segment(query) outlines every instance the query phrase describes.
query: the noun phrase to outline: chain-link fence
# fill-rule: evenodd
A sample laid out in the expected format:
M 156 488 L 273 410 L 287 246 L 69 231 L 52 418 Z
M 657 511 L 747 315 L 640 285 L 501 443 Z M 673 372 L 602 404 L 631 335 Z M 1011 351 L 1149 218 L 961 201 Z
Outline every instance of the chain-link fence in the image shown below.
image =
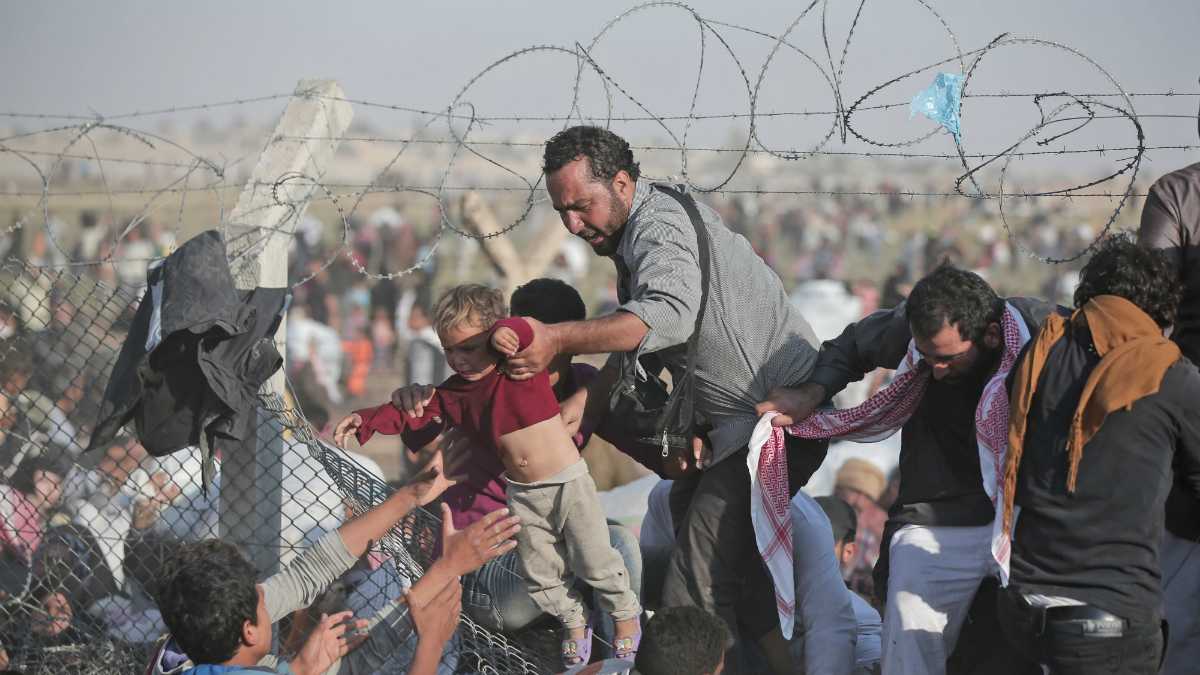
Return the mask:
M 163 457 L 149 456 L 133 435 L 125 435 L 85 453 L 110 374 L 139 302 L 131 294 L 70 273 L 35 269 L 14 261 L 0 267 L 0 490 L 0 644 L 9 669 L 26 673 L 143 673 L 155 642 L 166 630 L 154 600 L 162 563 L 178 543 L 221 536 L 228 514 L 222 514 L 220 463 L 209 485 L 203 485 L 201 451 L 194 447 Z M 392 488 L 347 453 L 320 440 L 294 406 L 277 395 L 261 395 L 256 436 L 260 445 L 275 444 L 273 474 L 277 479 L 279 526 L 269 537 L 239 542 L 242 547 L 268 547 L 267 559 L 283 562 L 347 519 L 385 500 Z M 404 519 L 307 611 L 315 613 L 349 609 L 365 617 L 397 599 L 432 560 L 441 528 L 438 517 L 420 509 Z M 443 672 L 536 673 L 554 670 L 557 643 L 553 630 L 535 627 L 509 637 L 484 629 L 464 612 L 460 628 L 442 658 Z M 303 643 L 305 627 L 313 622 L 287 617 L 276 632 L 277 652 L 286 655 Z M 406 672 L 416 638 L 395 646 L 385 672 Z

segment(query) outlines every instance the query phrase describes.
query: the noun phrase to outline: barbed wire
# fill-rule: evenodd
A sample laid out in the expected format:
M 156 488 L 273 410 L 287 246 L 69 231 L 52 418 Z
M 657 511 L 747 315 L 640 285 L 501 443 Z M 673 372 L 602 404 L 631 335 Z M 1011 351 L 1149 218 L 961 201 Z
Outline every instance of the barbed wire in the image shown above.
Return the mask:
M 945 35 L 951 54 L 848 96 L 847 65 L 860 45 L 857 28 L 870 12 L 864 1 L 855 4 L 842 44 L 832 42 L 830 27 L 836 13 L 827 0 L 811 0 L 780 33 L 703 16 L 681 1 L 649 2 L 633 6 L 604 24 L 591 39 L 568 46 L 537 44 L 512 51 L 470 75 L 443 109 L 303 91 L 106 114 L 79 115 L 17 111 L 0 112 L 0 118 L 61 122 L 43 129 L 0 136 L 0 156 L 14 156 L 37 175 L 34 190 L 11 185 L 0 197 L 38 199 L 34 209 L 51 244 L 70 265 L 113 263 L 119 244 L 166 198 L 178 199 L 175 228 L 181 228 L 187 195 L 266 187 L 277 197 L 282 178 L 272 184 L 231 182 L 227 172 L 250 157 L 210 159 L 165 136 L 122 125 L 143 118 L 264 103 L 296 96 L 421 116 L 417 131 L 408 135 L 284 136 L 269 138 L 268 143 L 318 141 L 400 146 L 367 182 L 311 180 L 315 201 L 333 204 L 341 223 L 337 252 L 324 262 L 327 267 L 340 253 L 349 256 L 360 273 L 379 280 L 410 274 L 426 263 L 445 230 L 476 240 L 504 235 L 527 221 L 535 205 L 545 202 L 540 171 L 529 177 L 508 160 L 491 156 L 492 150 L 536 150 L 542 143 L 518 138 L 476 138 L 484 127 L 501 123 L 654 123 L 672 142 L 634 144 L 636 151 L 678 153 L 678 168 L 672 177 L 697 192 L 724 196 L 962 198 L 997 201 L 1000 219 L 1017 249 L 1046 262 L 1062 262 L 1084 256 L 1091 246 L 1072 256 L 1051 259 L 1030 252 L 1015 233 L 1003 206 L 1005 199 L 1114 199 L 1118 202 L 1096 237 L 1105 236 L 1129 198 L 1145 196 L 1134 189 L 1140 164 L 1148 152 L 1192 151 L 1200 145 L 1180 143 L 1145 144 L 1143 122 L 1197 119 L 1193 112 L 1136 111 L 1133 99 L 1166 101 L 1200 98 L 1198 91 L 1126 91 L 1097 61 L 1062 42 L 1003 34 L 978 48 L 964 49 L 948 22 L 926 0 L 915 0 L 914 11 L 931 16 Z M 891 139 L 864 132 L 858 120 L 865 113 L 885 113 L 911 107 L 909 100 L 875 101 L 904 82 L 947 67 L 962 74 L 961 113 L 966 118 L 972 101 L 996 100 L 1033 103 L 1041 119 L 1016 142 L 994 152 L 969 151 L 964 142 L 934 125 L 909 138 Z M 696 63 L 685 112 L 659 113 L 610 73 L 595 54 L 615 27 L 654 9 L 681 14 L 696 28 Z M 826 158 L 959 161 L 961 171 L 947 189 L 797 189 L 733 184 L 748 157 L 765 156 L 790 161 Z M 429 254 L 415 266 L 380 272 L 367 271 L 350 253 L 352 223 L 366 195 L 406 193 L 436 200 L 438 225 Z M 481 111 L 469 99 L 479 85 L 529 57 L 546 56 L 569 59 L 576 67 L 565 111 L 494 114 Z M 984 58 L 1017 47 L 1054 50 L 1097 72 L 1111 89 L 1090 88 L 1085 92 L 995 89 L 975 92 L 978 67 Z M 115 198 L 146 198 L 111 240 L 107 258 L 89 261 L 72 260 L 51 224 L 51 199 L 106 198 L 109 220 L 117 223 Z M 828 86 L 831 105 L 799 110 L 768 110 L 761 107 L 773 65 L 784 52 L 798 56 Z M 1057 157 L 1115 158 L 1113 171 L 1054 190 L 1009 190 L 1015 160 Z M 468 191 L 524 196 L 516 215 L 491 232 L 478 232 L 451 218 L 450 196 Z M 697 105 L 713 49 L 731 63 L 745 95 L 741 110 L 703 112 Z M 829 118 L 829 126 L 808 146 L 777 147 L 762 138 L 761 120 Z M 413 146 L 445 147 L 450 152 L 436 182 L 397 181 L 391 173 Z M 692 142 L 692 123 L 717 120 L 745 122 L 744 141 L 730 147 Z M 1130 122 L 1134 143 L 1073 144 L 1082 129 L 1104 120 Z M 175 174 L 152 186 L 132 187 L 111 182 L 109 166 L 137 166 Z M 71 189 L 59 177 L 67 160 L 96 166 L 96 185 Z M 453 178 L 466 158 L 490 168 L 515 185 L 484 181 L 456 182 Z M 135 139 L 149 157 L 101 152 L 98 134 L 115 134 Z M 708 183 L 697 183 L 696 156 L 728 157 L 730 164 Z M 798 42 L 797 27 L 816 21 L 820 27 L 819 56 Z M 729 40 L 735 34 L 769 49 L 756 65 Z M 602 109 L 591 111 L 583 103 L 585 92 L 597 85 L 602 91 Z M 953 152 L 914 149 L 915 145 L 950 138 Z M 834 139 L 863 143 L 867 148 L 829 148 Z M 983 170 L 999 169 L 987 190 L 980 182 Z M 284 212 L 293 220 L 304 205 L 291 203 Z M 618 103 L 638 108 L 637 114 L 617 114 Z M 282 221 L 264 228 L 267 237 L 286 227 Z M 32 221 L 24 216 L 7 229 L 9 234 Z M 1050 100 L 1061 103 L 1048 114 L 1040 108 Z M 221 220 L 228 215 L 223 199 L 218 199 Z M 39 157 L 53 159 L 48 167 L 38 164 Z M 428 135 L 441 124 L 445 135 Z M 1121 179 L 1122 185 L 1098 190 Z M 1065 130 L 1047 139 L 1052 130 Z
M 95 113 L 91 115 L 0 111 L 0 118 L 21 119 L 91 121 L 104 120 L 108 121 L 215 109 L 232 106 L 286 99 L 293 96 L 294 92 L 205 104 L 196 104 L 114 114 L 103 114 Z M 328 97 L 365 107 L 437 117 L 457 117 L 438 110 L 345 97 Z M 516 121 L 533 121 L 540 119 L 551 121 L 566 121 L 566 117 L 541 117 L 533 113 L 525 115 L 483 116 L 475 118 L 481 122 Z M 961 98 L 1004 98 L 1025 97 L 1030 98 L 1051 92 L 1018 92 L 1000 91 L 1000 92 L 965 94 Z M 1132 98 L 1143 97 L 1200 97 L 1200 92 L 1177 92 L 1170 90 L 1163 92 L 1129 92 L 1125 95 Z M 759 116 L 830 114 L 837 111 L 782 111 L 778 112 L 761 112 Z M 1092 98 L 1118 96 L 1122 94 L 1099 92 L 1078 93 L 1080 97 Z M 865 109 L 886 109 L 909 106 L 909 102 L 898 102 Z M 645 121 L 652 118 L 616 117 L 612 121 Z M 660 120 L 684 119 L 684 116 L 663 115 Z M 715 25 L 735 26 L 719 21 L 710 21 Z M 711 116 L 697 116 L 696 119 L 707 119 Z
M 426 138 L 415 136 L 363 136 L 347 135 L 339 137 L 308 135 L 279 135 L 280 141 L 339 141 L 345 143 L 362 143 L 436 145 L 441 146 L 457 144 L 458 140 L 446 138 Z M 872 158 L 933 159 L 984 159 L 992 157 L 994 153 L 966 153 L 962 155 L 949 153 L 918 153 L 871 151 L 844 151 L 826 150 L 808 153 L 814 156 Z M 187 169 L 192 164 L 181 162 L 158 161 L 103 155 L 89 155 L 30 150 L 23 150 L 22 154 L 33 156 L 51 156 L 69 159 L 90 160 Z M 1082 154 L 1104 155 L 1108 153 L 1136 151 L 1136 146 L 1099 146 L 1092 148 L 1024 151 L 1006 153 L 1011 157 L 1062 156 Z M 493 139 L 472 141 L 474 145 L 516 148 L 544 148 L 544 142 Z M 1148 153 L 1163 150 L 1195 150 L 1200 148 L 1197 144 L 1151 145 L 1141 148 Z M 676 151 L 677 147 L 658 144 L 642 144 L 630 143 L 630 149 L 638 151 Z M 742 148 L 724 147 L 689 146 L 689 152 L 740 153 Z M 752 147 L 748 154 L 772 154 L 770 150 Z M 225 170 L 248 159 L 248 155 L 226 164 Z
M 232 99 L 226 101 L 166 107 L 142 111 L 132 111 L 123 113 L 103 115 L 97 114 L 88 115 L 10 112 L 0 112 L 0 117 L 38 119 L 50 119 L 92 121 L 128 119 L 184 112 L 204 111 L 227 107 L 237 106 L 278 100 L 290 98 L 295 93 L 280 93 L 248 98 Z
M 897 189 L 893 190 L 750 188 L 727 188 L 709 192 L 716 195 L 813 196 L 946 197 L 979 200 L 1001 200 L 1000 194 L 972 195 L 954 191 L 925 191 Z M 508 186 L 468 185 L 410 185 L 338 184 L 320 184 L 329 190 L 346 189 L 340 196 L 410 192 L 436 196 L 437 191 L 456 192 L 528 193 L 528 188 Z M 181 194 L 207 191 L 200 188 L 170 188 L 172 189 L 86 190 L 50 193 L 54 197 L 155 194 L 160 192 Z M 1112 198 L 1125 193 L 1111 192 L 1074 192 L 1073 188 L 1056 191 L 1020 192 L 1006 192 L 1004 198 L 1032 198 L 1047 197 Z M 39 196 L 46 193 L 36 191 L 0 193 L 0 196 Z M 464 232 L 463 236 L 476 239 L 493 237 L 505 232 L 482 235 Z M 313 197 L 312 202 L 331 201 L 332 193 L 323 197 Z M 549 197 L 533 199 L 533 203 L 549 203 Z M 1146 192 L 1132 192 L 1130 197 L 1147 197 Z M 274 232 L 285 231 L 282 227 L 262 228 Z M 274 185 L 260 183 L 264 188 Z M 228 189 L 242 189 L 231 185 Z M 661 177 L 664 181 L 670 177 Z

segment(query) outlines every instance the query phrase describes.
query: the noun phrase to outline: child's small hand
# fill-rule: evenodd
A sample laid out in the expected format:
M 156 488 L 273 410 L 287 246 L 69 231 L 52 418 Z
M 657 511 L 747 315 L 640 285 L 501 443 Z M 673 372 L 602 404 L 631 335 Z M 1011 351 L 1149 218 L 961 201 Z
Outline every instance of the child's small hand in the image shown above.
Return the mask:
M 352 435 L 355 435 L 363 423 L 362 417 L 356 413 L 352 413 L 341 420 L 336 427 L 334 434 L 334 440 L 335 444 L 342 448 L 346 448 L 346 443 Z
M 511 356 L 517 353 L 520 345 L 518 336 L 516 332 L 510 328 L 506 327 L 500 327 L 493 331 L 491 338 L 491 343 L 492 347 L 505 356 Z

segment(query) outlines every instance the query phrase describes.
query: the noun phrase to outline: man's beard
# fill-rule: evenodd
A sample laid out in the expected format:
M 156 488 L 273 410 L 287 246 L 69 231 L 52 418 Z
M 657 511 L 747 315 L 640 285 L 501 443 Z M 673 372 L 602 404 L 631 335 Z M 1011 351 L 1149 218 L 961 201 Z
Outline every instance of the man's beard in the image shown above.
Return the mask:
M 979 341 L 979 355 L 975 362 L 969 370 L 962 374 L 944 378 L 947 383 L 956 385 L 965 384 L 982 386 L 990 379 L 1000 361 L 1002 349 L 990 349 L 982 345 L 982 341 Z
M 982 346 L 980 348 L 980 355 L 971 374 L 983 380 L 989 379 L 994 372 L 1000 361 L 1003 353 L 1003 347 L 992 349 Z
M 625 205 L 612 187 L 608 185 L 608 190 L 610 201 L 610 217 L 607 226 L 608 232 L 604 232 L 604 240 L 598 245 L 592 245 L 594 253 L 603 256 L 611 256 L 615 254 L 619 246 L 630 211 Z

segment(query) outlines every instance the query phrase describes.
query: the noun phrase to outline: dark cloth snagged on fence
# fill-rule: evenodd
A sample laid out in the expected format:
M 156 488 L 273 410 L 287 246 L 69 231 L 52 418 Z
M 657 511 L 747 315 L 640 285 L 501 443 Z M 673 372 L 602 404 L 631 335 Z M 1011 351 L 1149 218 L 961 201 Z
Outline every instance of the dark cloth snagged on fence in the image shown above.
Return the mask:
M 256 394 L 261 384 L 283 364 L 272 339 L 287 301 L 287 289 L 259 288 L 248 291 L 237 291 L 226 260 L 225 244 L 219 232 L 209 230 L 193 238 L 148 272 L 148 291 L 138 309 L 105 391 L 100 417 L 88 448 L 105 447 L 131 418 L 135 422 L 139 440 L 151 455 L 162 456 L 190 446 L 212 447 L 218 438 L 243 440 L 251 432 L 256 413 Z

